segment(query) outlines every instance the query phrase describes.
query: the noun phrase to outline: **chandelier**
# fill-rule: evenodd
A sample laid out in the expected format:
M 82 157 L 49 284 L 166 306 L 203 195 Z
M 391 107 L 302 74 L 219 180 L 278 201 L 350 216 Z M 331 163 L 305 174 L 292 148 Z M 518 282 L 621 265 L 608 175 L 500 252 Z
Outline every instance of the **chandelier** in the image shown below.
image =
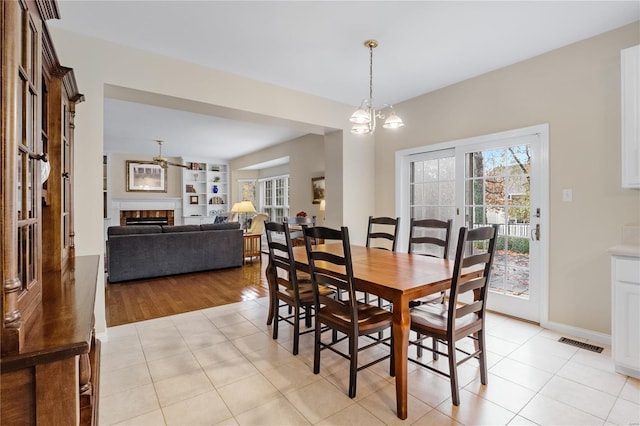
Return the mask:
M 384 121 L 383 127 L 393 129 L 404 126 L 402 119 L 396 115 L 392 105 L 385 104 L 377 110 L 373 103 L 373 49 L 378 46 L 378 41 L 373 39 L 364 41 L 364 46 L 368 48 L 370 57 L 369 66 L 369 72 L 370 76 L 369 83 L 369 98 L 363 100 L 360 106 L 352 115 L 350 119 L 353 124 L 351 132 L 355 134 L 372 134 L 375 130 L 377 118 Z M 384 111 L 388 111 L 388 115 L 385 115 Z

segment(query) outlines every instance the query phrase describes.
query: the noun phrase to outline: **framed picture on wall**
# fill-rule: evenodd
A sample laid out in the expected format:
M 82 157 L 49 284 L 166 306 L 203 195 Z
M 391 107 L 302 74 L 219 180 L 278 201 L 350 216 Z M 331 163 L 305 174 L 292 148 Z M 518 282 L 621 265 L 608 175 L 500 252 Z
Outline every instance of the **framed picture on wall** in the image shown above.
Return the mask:
M 149 161 L 138 161 L 126 160 L 126 167 L 127 172 L 126 183 L 126 192 L 167 192 L 167 183 L 166 170 L 159 165 Z
M 320 204 L 321 200 L 325 198 L 325 177 L 317 177 L 312 179 L 312 204 Z

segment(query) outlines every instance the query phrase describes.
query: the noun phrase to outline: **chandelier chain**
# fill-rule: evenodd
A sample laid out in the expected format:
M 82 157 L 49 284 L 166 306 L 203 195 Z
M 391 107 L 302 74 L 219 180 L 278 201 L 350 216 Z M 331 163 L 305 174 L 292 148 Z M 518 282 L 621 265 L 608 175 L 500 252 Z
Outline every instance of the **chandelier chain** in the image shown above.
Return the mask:
M 373 75 L 372 77 L 373 71 L 373 45 L 369 43 L 370 59 L 370 88 L 369 93 L 370 97 L 369 97 L 371 105 L 370 106 L 372 110 L 373 108 L 373 104 L 372 106 L 373 100 L 373 95 L 372 97 L 373 89 Z

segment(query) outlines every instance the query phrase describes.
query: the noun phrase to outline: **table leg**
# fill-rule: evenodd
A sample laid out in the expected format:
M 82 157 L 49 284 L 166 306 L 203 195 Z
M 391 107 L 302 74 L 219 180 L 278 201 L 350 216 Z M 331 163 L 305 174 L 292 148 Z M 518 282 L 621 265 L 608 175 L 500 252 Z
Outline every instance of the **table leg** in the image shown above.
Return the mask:
M 408 361 L 408 352 L 410 321 L 410 314 L 408 302 L 401 300 L 397 301 L 393 300 L 393 318 L 394 348 L 395 364 L 396 386 L 397 414 L 398 418 L 405 420 L 407 417 L 407 411 L 408 389 L 407 383 Z

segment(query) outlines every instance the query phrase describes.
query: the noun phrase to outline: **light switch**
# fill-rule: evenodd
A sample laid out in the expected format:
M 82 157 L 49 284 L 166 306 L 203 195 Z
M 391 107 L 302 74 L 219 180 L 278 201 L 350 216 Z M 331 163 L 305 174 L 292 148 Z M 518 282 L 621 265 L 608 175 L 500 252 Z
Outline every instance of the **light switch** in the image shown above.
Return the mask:
M 567 202 L 571 202 L 572 200 L 572 189 L 563 189 L 562 192 L 562 201 Z

